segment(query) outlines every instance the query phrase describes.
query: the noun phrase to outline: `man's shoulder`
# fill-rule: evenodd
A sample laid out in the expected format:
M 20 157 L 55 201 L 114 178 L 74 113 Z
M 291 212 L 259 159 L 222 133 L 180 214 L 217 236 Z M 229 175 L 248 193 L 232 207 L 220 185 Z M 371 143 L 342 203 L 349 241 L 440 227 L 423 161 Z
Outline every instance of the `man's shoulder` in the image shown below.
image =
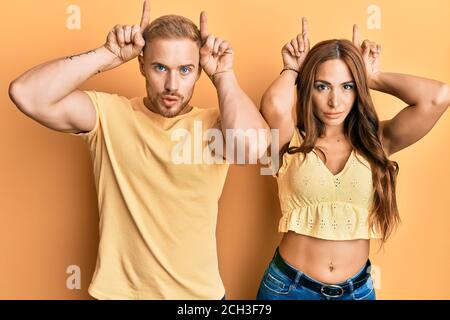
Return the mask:
M 132 100 L 122 95 L 115 93 L 110 93 L 101 91 L 91 90 L 86 90 L 84 91 L 91 99 L 91 100 L 98 110 L 120 110 L 119 106 L 130 106 Z
M 217 108 L 212 107 L 206 108 L 198 107 L 194 107 L 195 112 L 196 111 L 193 115 L 193 117 L 201 117 L 207 119 L 217 119 L 220 115 L 219 109 Z
M 124 96 L 117 93 L 111 93 L 102 91 L 90 90 L 83 91 L 90 95 L 94 95 L 99 99 L 101 99 L 113 101 L 117 100 L 118 101 L 124 101 L 128 102 L 132 100 Z

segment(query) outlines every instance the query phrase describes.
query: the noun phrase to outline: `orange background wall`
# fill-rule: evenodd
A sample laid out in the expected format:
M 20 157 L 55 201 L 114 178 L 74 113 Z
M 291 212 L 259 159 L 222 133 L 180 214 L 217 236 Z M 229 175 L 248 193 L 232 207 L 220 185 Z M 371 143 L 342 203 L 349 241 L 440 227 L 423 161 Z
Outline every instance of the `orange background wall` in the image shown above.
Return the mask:
M 103 44 L 109 31 L 115 24 L 139 24 L 142 5 L 141 0 L 52 1 L 48 0 L 2 1 L 1 20 L 0 99 L 0 178 L 0 299 L 90 299 L 87 289 L 94 270 L 98 238 L 98 217 L 95 189 L 88 151 L 81 139 L 44 128 L 26 117 L 14 107 L 7 94 L 8 83 L 21 73 L 35 65 L 56 58 L 87 51 Z M 309 17 L 311 44 L 329 38 L 351 38 L 352 23 L 359 23 L 362 38 L 374 39 L 382 45 L 382 70 L 416 74 L 450 83 L 450 18 L 450 4 L 447 0 L 405 1 L 326 0 L 320 2 L 300 0 L 247 0 L 243 1 L 207 0 L 153 0 L 151 17 L 172 13 L 184 15 L 197 23 L 200 10 L 208 10 L 210 32 L 229 40 L 235 49 L 235 70 L 244 89 L 257 104 L 263 92 L 281 69 L 280 48 L 299 32 L 301 15 Z M 450 299 L 450 167 L 450 112 L 447 112 L 427 136 L 411 147 L 393 156 L 400 166 L 398 182 L 398 201 L 403 223 L 381 252 L 373 244 L 371 258 L 377 269 L 377 298 L 382 299 Z M 261 175 L 257 166 L 233 166 L 230 170 L 221 200 L 217 233 L 221 273 L 229 299 L 254 299 L 263 272 L 281 237 L 276 230 L 280 213 L 275 179 Z M 144 80 L 139 73 L 136 59 L 116 69 L 96 76 L 87 81 L 81 88 L 116 93 L 131 97 L 145 94 Z M 198 83 L 192 103 L 199 106 L 217 106 L 216 92 L 204 74 Z M 404 106 L 400 100 L 374 92 L 374 100 L 381 119 L 390 118 Z M 70 30 L 66 27 L 67 7 L 73 4 L 81 8 L 81 29 Z M 78 265 L 81 271 L 81 289 L 70 290 L 66 286 L 69 265 Z M 369 30 L 365 22 L 371 16 L 366 11 L 370 4 L 381 8 L 381 29 Z

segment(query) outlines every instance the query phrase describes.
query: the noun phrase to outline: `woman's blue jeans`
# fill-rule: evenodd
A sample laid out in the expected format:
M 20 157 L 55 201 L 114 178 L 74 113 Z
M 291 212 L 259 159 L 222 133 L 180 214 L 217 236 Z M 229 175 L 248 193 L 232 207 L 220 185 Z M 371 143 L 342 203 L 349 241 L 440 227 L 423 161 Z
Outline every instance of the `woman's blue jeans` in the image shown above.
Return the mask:
M 376 296 L 370 271 L 370 261 L 359 271 L 352 277 L 341 283 L 331 286 L 318 281 L 306 275 L 301 271 L 288 264 L 279 254 L 277 249 L 274 257 L 266 270 L 262 279 L 256 299 L 259 300 L 376 300 Z M 362 273 L 366 273 L 367 277 L 358 283 L 359 287 L 354 290 L 355 280 L 362 277 Z M 316 284 L 315 285 L 304 286 L 305 282 Z M 338 287 L 345 288 L 345 292 L 342 290 Z M 289 275 L 281 269 L 288 271 Z M 284 265 L 280 269 L 280 263 Z M 276 264 L 274 259 L 278 259 Z M 332 291 L 326 290 L 331 288 Z M 311 288 L 316 286 L 316 289 Z

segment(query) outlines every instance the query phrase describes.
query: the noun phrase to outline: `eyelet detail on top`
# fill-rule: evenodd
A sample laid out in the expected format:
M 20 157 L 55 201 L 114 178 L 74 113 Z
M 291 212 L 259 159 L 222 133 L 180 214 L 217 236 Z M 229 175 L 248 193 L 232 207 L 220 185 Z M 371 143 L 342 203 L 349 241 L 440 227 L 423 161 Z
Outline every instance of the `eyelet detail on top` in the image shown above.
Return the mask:
M 331 173 L 317 155 L 313 151 L 307 154 L 299 153 L 285 155 L 289 164 L 283 174 L 279 176 L 277 180 L 282 216 L 279 222 L 279 232 L 293 231 L 297 233 L 323 239 L 334 240 L 370 239 L 371 235 L 368 224 L 368 218 L 371 205 L 369 201 L 373 195 L 372 173 L 364 158 L 359 156 L 354 150 L 342 171 L 335 175 Z M 295 145 L 296 139 L 301 135 L 297 131 L 289 144 Z

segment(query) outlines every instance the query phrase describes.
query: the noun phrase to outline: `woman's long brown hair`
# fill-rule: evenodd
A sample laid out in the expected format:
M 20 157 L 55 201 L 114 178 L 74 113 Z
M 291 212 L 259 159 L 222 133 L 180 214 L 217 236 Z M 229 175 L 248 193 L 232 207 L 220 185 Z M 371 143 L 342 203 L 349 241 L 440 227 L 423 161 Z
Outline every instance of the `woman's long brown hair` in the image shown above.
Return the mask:
M 345 62 L 353 77 L 357 92 L 356 98 L 351 110 L 344 122 L 344 133 L 348 137 L 353 148 L 369 162 L 371 167 L 374 190 L 373 201 L 369 217 L 369 227 L 374 229 L 381 234 L 381 245 L 386 241 L 400 221 L 396 199 L 396 180 L 399 168 L 397 162 L 389 160 L 382 146 L 381 134 L 379 126 L 379 120 L 370 95 L 364 62 L 359 50 L 349 40 L 328 40 L 319 43 L 312 48 L 302 64 L 297 81 L 297 127 L 304 140 L 301 146 L 288 148 L 287 152 L 291 154 L 296 152 L 309 153 L 314 149 L 317 139 L 325 133 L 325 127 L 322 121 L 315 115 L 311 96 L 318 67 L 325 61 L 333 59 L 339 59 Z

